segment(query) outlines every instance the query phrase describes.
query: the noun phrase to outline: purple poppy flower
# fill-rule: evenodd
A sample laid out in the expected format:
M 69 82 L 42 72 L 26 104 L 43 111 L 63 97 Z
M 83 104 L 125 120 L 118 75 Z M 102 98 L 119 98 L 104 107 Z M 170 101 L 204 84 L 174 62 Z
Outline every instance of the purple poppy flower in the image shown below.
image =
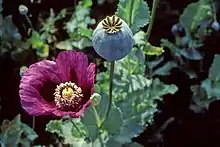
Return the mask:
M 43 115 L 48 115 L 53 114 L 57 116 L 63 116 L 68 115 L 72 117 L 79 117 L 84 111 L 91 103 L 90 97 L 94 92 L 95 66 L 92 62 L 89 66 L 87 57 L 84 53 L 80 52 L 72 51 L 63 51 L 57 56 L 56 62 L 47 60 L 40 61 L 30 66 L 28 70 L 23 74 L 20 85 L 20 89 L 19 94 L 20 94 L 22 107 L 31 115 L 36 115 L 34 116 Z

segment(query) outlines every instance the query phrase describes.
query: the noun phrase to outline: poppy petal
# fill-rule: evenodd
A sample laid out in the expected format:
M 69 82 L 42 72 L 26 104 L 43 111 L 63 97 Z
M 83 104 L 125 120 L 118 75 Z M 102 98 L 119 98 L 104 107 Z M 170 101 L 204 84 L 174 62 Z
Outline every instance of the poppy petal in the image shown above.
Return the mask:
M 87 81 L 85 85 L 82 87 L 86 87 L 91 88 L 91 94 L 90 92 L 91 96 L 94 92 L 94 88 L 95 78 L 95 73 L 96 65 L 93 63 L 91 63 L 87 69 Z
M 40 89 L 44 87 L 45 82 L 49 81 L 53 81 L 55 83 L 60 83 L 60 80 L 57 73 L 56 64 L 55 62 L 46 60 L 44 60 L 30 66 L 28 70 L 23 75 L 21 80 L 19 94 L 20 94 L 22 107 L 31 115 L 47 115 L 52 114 L 52 113 L 56 108 L 54 102 L 48 102 L 44 100 L 40 93 Z
M 87 57 L 84 53 L 75 51 L 64 51 L 60 53 L 59 52 L 58 58 L 57 56 L 56 62 L 59 74 L 62 81 L 63 82 L 72 81 L 76 83 L 79 87 L 82 87 L 84 82 L 85 82 L 86 78 L 87 69 L 88 65 L 88 61 Z

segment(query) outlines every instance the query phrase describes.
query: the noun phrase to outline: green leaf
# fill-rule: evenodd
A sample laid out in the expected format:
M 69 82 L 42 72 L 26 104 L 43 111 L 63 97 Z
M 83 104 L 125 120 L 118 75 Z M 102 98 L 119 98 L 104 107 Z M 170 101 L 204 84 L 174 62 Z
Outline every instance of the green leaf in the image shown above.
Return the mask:
M 99 116 L 97 111 L 95 107 L 93 106 L 89 106 L 91 107 L 88 107 L 84 113 L 84 116 L 82 118 L 82 123 L 84 124 L 88 131 L 88 137 L 93 141 L 95 141 L 97 139 L 98 135 L 99 132 L 98 127 L 99 126 L 101 122 L 100 121 L 100 116 Z
M 16 147 L 20 145 L 18 144 L 26 145 L 30 145 L 32 141 L 33 141 L 37 138 L 37 134 L 27 125 L 21 122 L 20 119 L 20 115 L 17 115 L 12 121 L 4 120 L 1 126 L 0 131 L 1 132 L 0 135 L 1 144 L 4 144 L 5 146 Z
M 87 8 L 91 7 L 93 3 L 92 4 L 92 0 L 84 0 L 80 1 L 79 7 L 80 6 L 83 8 Z
M 171 53 L 174 57 L 180 57 L 181 56 L 180 51 L 180 50 L 177 46 L 166 39 L 161 39 L 161 45 L 162 47 L 166 47 L 170 49 Z
M 188 7 L 184 9 L 184 11 L 180 17 L 180 23 L 184 28 L 187 34 L 190 36 L 191 32 L 191 24 L 193 23 L 194 17 L 196 14 L 198 10 L 198 2 L 194 3 L 192 3 L 187 6 Z
M 128 142 L 132 142 L 130 141 L 132 140 L 125 137 L 118 135 L 117 135 L 113 137 L 108 140 L 106 144 L 106 147 L 123 147 L 124 144 Z
M 164 59 L 164 57 L 163 56 L 159 57 L 159 58 L 152 61 L 148 61 L 147 64 L 148 68 L 152 69 L 161 63 Z
M 59 135 L 61 137 L 63 137 L 61 125 L 62 125 L 62 120 L 51 120 L 46 126 L 46 131 L 50 132 L 51 133 L 55 133 Z
M 71 42 L 72 46 L 79 49 L 83 49 L 87 47 L 91 47 L 92 45 L 92 41 L 89 39 L 85 37 L 81 37 L 80 40 L 72 40 Z
M 40 35 L 37 31 L 33 31 L 31 36 L 28 41 L 31 45 L 32 47 L 32 48 L 36 49 L 37 48 L 41 48 L 39 47 L 43 46 L 44 43 L 41 41 Z
M 170 70 L 173 68 L 178 67 L 178 65 L 174 62 L 168 62 L 161 67 L 160 68 L 153 71 L 152 76 L 157 75 L 166 76 L 164 75 L 169 75 L 170 74 Z
M 86 48 L 87 47 L 91 47 L 92 45 L 92 43 L 91 38 L 93 30 L 92 29 L 88 29 L 89 25 L 91 25 L 95 24 L 96 21 L 90 17 L 90 13 L 92 4 L 92 0 L 81 0 L 76 7 L 74 12 L 73 13 L 71 19 L 67 22 L 65 28 L 69 36 L 69 38 L 60 42 L 56 44 L 56 48 L 57 47 L 61 49 L 70 50 L 75 48 L 82 49 Z
M 203 58 L 200 52 L 194 49 L 183 49 L 180 51 L 181 55 L 182 55 L 186 58 L 192 60 L 201 60 Z
M 187 34 L 187 36 L 191 36 L 192 35 L 191 33 L 196 31 L 197 28 L 203 20 L 205 20 L 209 19 L 213 17 L 212 14 L 212 10 L 211 1 L 207 0 L 200 0 L 200 1 L 193 3 L 189 4 L 184 10 L 184 11 L 180 17 L 180 23 L 184 28 Z
M 136 45 L 145 45 L 146 43 L 147 42 L 145 36 L 146 38 L 146 35 L 144 31 L 140 31 L 136 33 L 133 37 L 134 40 Z
M 164 52 L 163 47 L 159 47 L 153 46 L 148 42 L 144 47 L 144 49 L 143 49 L 145 54 L 148 55 L 157 55 L 157 56 L 162 54 Z
M 163 47 L 159 47 L 153 46 L 148 42 L 146 41 L 145 36 L 146 38 L 145 32 L 141 31 L 140 31 L 136 33 L 133 38 L 134 38 L 135 43 L 138 47 L 143 49 L 145 54 L 148 55 L 159 55 L 164 52 Z
M 108 130 L 109 135 L 114 135 L 119 133 L 120 131 L 120 130 L 122 123 L 121 113 L 120 110 L 112 105 L 111 109 L 110 110 L 109 114 L 105 121 L 103 125 L 103 127 L 107 132 Z
M 35 131 L 26 124 L 23 123 L 21 126 L 23 130 L 23 134 L 27 137 L 28 140 L 26 141 L 34 141 L 38 136 Z
M 40 57 L 47 58 L 49 55 L 49 45 L 45 44 L 44 45 L 36 49 L 36 54 Z
M 213 62 L 209 70 L 209 79 L 213 80 L 214 81 L 220 81 L 220 67 L 219 69 L 220 61 L 220 55 L 215 55 Z
M 17 28 L 13 22 L 12 19 L 12 15 L 6 16 L 8 17 L 3 18 L 3 17 L 0 13 L 0 38 L 6 41 L 10 41 L 21 40 L 21 37 Z M 0 8 L 1 10 L 1 6 Z
M 209 79 L 207 79 L 203 81 L 201 85 L 201 89 L 202 87 L 206 92 L 208 100 L 209 99 L 213 98 L 218 99 L 219 96 L 220 98 L 220 82 L 213 82 Z
M 129 26 L 131 29 L 133 33 L 135 33 L 142 27 L 143 27 L 149 23 L 150 14 L 148 4 L 143 0 L 119 0 L 117 12 L 119 17 L 123 19 Z
M 220 81 L 219 76 L 220 72 L 219 67 L 220 57 L 219 55 L 215 55 L 214 60 L 211 67 L 210 66 L 209 72 L 209 76 L 207 80 L 202 81 L 201 85 L 193 85 L 191 88 L 191 89 L 193 93 L 193 99 L 194 101 L 199 107 L 204 108 L 208 108 L 209 105 L 212 101 L 217 100 L 218 100 L 220 96 Z
M 159 81 L 159 79 L 150 80 L 145 77 L 145 62 L 144 58 L 140 58 L 139 55 L 143 55 L 143 51 L 139 48 L 134 48 L 129 55 L 115 63 L 115 68 L 113 84 L 113 102 L 118 109 L 120 110 L 121 114 L 122 122 L 120 130 L 118 133 L 114 135 L 112 139 L 110 137 L 109 142 L 110 144 L 114 144 L 115 140 L 119 139 L 122 144 L 130 142 L 130 139 L 138 135 L 143 131 L 146 126 L 146 122 L 151 123 L 153 119 L 153 115 L 156 110 L 157 105 L 154 100 L 158 99 L 161 100 L 163 95 L 170 93 L 171 95 L 177 91 L 177 87 L 174 85 L 167 85 Z M 97 77 L 97 83 L 104 92 L 108 92 L 109 76 L 109 64 L 106 64 L 108 69 L 107 72 L 98 74 Z
M 93 30 L 92 29 L 84 28 L 80 28 L 79 27 L 78 32 L 80 35 L 88 38 L 91 39 L 92 37 Z
M 71 40 L 67 40 L 63 41 L 56 43 L 56 48 L 60 49 L 71 50 L 73 49 L 73 47 L 70 41 Z
M 193 93 L 193 94 L 192 98 L 196 105 L 197 106 L 201 108 L 205 108 L 207 109 L 209 105 L 213 100 L 211 99 L 207 99 L 207 96 L 205 90 L 203 88 L 202 89 L 200 85 L 193 85 L 192 87 L 191 85 L 191 90 Z M 194 107 L 191 108 L 195 111 L 199 110 L 198 109 L 194 109 Z
M 85 141 L 84 139 L 88 136 L 88 132 L 84 125 L 82 123 L 79 118 L 74 118 L 76 119 L 70 118 L 68 116 L 68 119 L 63 121 L 61 120 L 52 120 L 48 123 L 46 127 L 46 131 L 57 134 L 63 139 L 63 143 L 66 144 L 74 145 L 79 146 L 85 143 Z

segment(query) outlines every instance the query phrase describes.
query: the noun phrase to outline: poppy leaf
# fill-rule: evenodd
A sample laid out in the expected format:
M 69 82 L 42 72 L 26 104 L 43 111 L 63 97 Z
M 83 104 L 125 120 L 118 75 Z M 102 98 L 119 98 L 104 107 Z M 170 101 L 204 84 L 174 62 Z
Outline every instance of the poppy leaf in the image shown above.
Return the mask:
M 153 102 L 157 99 L 161 100 L 163 95 L 168 94 L 168 93 L 173 94 L 177 91 L 177 87 L 174 85 L 167 85 L 163 83 L 158 79 L 150 80 L 146 78 L 144 73 L 145 67 L 144 60 L 137 57 L 141 54 L 137 52 L 144 52 L 139 48 L 134 48 L 130 54 L 126 57 L 116 62 L 113 84 L 113 102 L 120 112 L 121 112 L 122 122 L 119 132 L 113 136 L 116 140 L 120 139 L 116 137 L 124 138 L 123 144 L 129 142 L 129 139 L 139 135 L 144 129 L 146 126 L 146 122 L 151 123 L 153 119 L 153 115 L 157 110 L 157 104 Z M 97 82 L 102 90 L 108 91 L 109 67 L 107 63 L 108 72 L 97 74 Z
M 119 0 L 119 2 L 117 12 L 118 13 L 117 15 L 123 19 L 128 24 L 131 29 L 133 33 L 135 33 L 142 27 L 143 27 L 149 23 L 150 13 L 148 5 L 144 0 Z
M 20 115 L 17 115 L 12 121 L 6 120 L 4 120 L 1 126 L 0 131 L 1 132 L 0 135 L 1 145 L 4 144 L 5 146 L 16 147 L 20 144 L 25 145 L 23 144 L 28 144 L 30 145 L 32 141 L 34 141 L 38 136 L 29 126 L 21 122 L 20 117 Z

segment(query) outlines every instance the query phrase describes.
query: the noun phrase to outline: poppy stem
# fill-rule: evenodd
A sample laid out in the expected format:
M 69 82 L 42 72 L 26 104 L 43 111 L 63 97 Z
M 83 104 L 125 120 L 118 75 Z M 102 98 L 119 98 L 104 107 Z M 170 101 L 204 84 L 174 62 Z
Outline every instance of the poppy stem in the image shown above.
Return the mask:
M 156 11 L 159 1 L 160 0 L 154 0 L 153 3 L 151 14 L 150 23 L 147 30 L 146 35 L 146 39 L 148 42 L 151 32 L 154 22 Z
M 112 101 L 112 97 L 113 83 L 113 77 L 114 73 L 115 61 L 111 61 L 110 70 L 109 86 L 109 97 L 108 101 L 109 99 L 108 103 L 105 113 L 105 115 L 104 115 L 102 123 L 101 123 L 99 128 L 101 128 L 103 124 L 108 116 L 111 108 Z
M 23 15 L 25 16 L 25 18 L 27 21 L 33 32 L 35 30 L 31 22 L 31 21 L 27 15 L 28 14 Z
M 34 131 L 35 127 L 35 116 L 33 116 L 32 119 L 32 128 Z
M 80 130 L 76 124 L 71 117 L 70 120 L 73 125 L 76 129 L 82 138 L 84 135 Z
M 128 26 L 131 27 L 131 26 L 133 22 L 132 23 L 133 12 L 134 0 L 131 0 L 130 10 L 129 13 L 130 11 L 129 15 Z

